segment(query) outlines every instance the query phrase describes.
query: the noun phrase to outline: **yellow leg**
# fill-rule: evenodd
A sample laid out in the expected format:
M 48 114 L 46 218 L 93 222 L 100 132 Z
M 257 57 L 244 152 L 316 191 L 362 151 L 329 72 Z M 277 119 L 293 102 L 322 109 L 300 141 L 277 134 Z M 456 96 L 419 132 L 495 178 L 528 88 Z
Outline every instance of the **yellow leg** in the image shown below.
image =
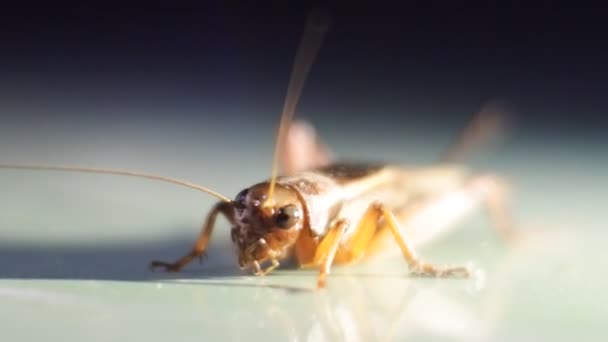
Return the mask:
M 349 226 L 349 222 L 344 219 L 336 221 L 336 222 L 329 231 L 318 246 L 317 248 L 312 262 L 301 266 L 304 267 L 320 266 L 317 287 L 320 288 L 324 288 L 326 284 L 326 277 L 330 272 L 331 265 L 333 262 L 345 232 Z
M 404 236 L 404 233 L 395 217 L 393 213 L 387 209 L 381 204 L 374 204 L 373 206 L 385 219 L 387 224 L 402 252 L 408 264 L 411 274 L 419 276 L 446 277 L 454 277 L 452 276 L 466 277 L 470 276 L 470 271 L 465 267 L 442 267 L 431 264 L 421 262 L 414 249 L 408 242 Z
M 381 217 L 381 213 L 372 206 L 370 206 L 362 217 L 357 226 L 357 229 L 353 232 L 351 237 L 346 242 L 343 247 L 339 249 L 334 261 L 336 263 L 353 263 L 361 260 L 369 251 L 369 247 L 376 235 L 379 227 L 378 222 Z
M 370 207 L 362 217 L 357 226 L 356 230 L 352 232 L 352 236 L 343 245 L 339 247 L 333 261 L 336 264 L 344 264 L 356 262 L 363 258 L 368 251 L 368 247 L 376 235 L 380 213 L 376 210 Z M 295 247 L 297 260 L 302 268 L 319 267 L 323 254 L 325 254 L 329 247 L 329 241 L 334 239 L 325 237 L 321 242 L 317 242 L 312 239 L 309 232 L 303 232 Z
M 384 218 L 389 229 L 400 248 L 408 264 L 411 274 L 419 276 L 446 277 L 470 277 L 470 271 L 465 267 L 442 267 L 422 262 L 413 248 L 408 242 L 398 222 L 393 213 L 381 204 L 377 203 L 370 206 L 357 225 L 357 229 L 348 241 L 341 245 L 344 234 L 350 225 L 346 219 L 338 220 L 332 227 L 317 247 L 312 261 L 301 265 L 304 267 L 312 267 L 319 266 L 318 289 L 326 286 L 326 278 L 334 261 L 338 261 L 342 263 L 355 261 L 364 256 L 377 231 L 379 220 Z

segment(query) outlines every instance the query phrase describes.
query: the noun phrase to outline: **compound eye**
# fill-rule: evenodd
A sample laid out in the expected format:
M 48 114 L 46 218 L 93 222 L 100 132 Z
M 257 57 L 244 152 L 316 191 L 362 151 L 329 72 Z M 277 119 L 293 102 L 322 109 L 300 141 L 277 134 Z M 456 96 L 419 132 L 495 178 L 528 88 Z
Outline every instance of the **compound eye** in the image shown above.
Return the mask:
M 276 224 L 279 228 L 286 229 L 291 227 L 296 224 L 301 217 L 301 213 L 299 209 L 294 205 L 286 205 L 288 206 L 281 207 L 278 211 L 275 217 Z
M 237 202 L 244 203 L 246 197 L 248 193 L 249 189 L 245 189 L 241 191 L 240 191 L 235 198 L 235 200 L 233 201 Z

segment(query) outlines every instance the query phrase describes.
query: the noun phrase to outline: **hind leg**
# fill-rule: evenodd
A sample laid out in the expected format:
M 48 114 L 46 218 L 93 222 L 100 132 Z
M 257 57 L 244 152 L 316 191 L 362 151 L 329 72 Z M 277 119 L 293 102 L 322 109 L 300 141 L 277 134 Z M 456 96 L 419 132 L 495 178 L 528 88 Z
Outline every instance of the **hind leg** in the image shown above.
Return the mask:
M 502 239 L 511 240 L 515 235 L 513 221 L 507 205 L 508 188 L 506 183 L 495 176 L 489 175 L 473 176 L 459 189 L 447 193 L 425 203 L 414 205 L 402 212 L 399 218 L 379 204 L 375 207 L 382 213 L 386 224 L 399 246 L 413 274 L 435 276 L 468 276 L 471 272 L 463 267 L 456 267 L 446 268 L 420 262 L 414 251 L 413 245 L 421 241 L 418 233 L 422 231 L 431 232 L 427 239 L 444 232 L 453 226 L 469 213 L 477 209 L 485 209 L 489 216 L 495 231 Z
M 483 193 L 483 204 L 495 231 L 503 240 L 512 240 L 515 236 L 515 224 L 509 206 L 509 188 L 507 183 L 496 177 L 491 175 L 486 175 L 473 178 L 471 186 L 478 189 Z
M 506 183 L 494 175 L 481 175 L 468 178 L 460 187 L 437 196 L 422 200 L 402 210 L 397 213 L 397 220 L 402 223 L 402 229 L 417 244 L 422 244 L 435 239 L 440 235 L 447 233 L 468 215 L 477 210 L 484 210 L 488 215 L 493 229 L 501 239 L 508 240 L 514 237 L 515 233 L 512 216 L 508 207 L 508 188 Z

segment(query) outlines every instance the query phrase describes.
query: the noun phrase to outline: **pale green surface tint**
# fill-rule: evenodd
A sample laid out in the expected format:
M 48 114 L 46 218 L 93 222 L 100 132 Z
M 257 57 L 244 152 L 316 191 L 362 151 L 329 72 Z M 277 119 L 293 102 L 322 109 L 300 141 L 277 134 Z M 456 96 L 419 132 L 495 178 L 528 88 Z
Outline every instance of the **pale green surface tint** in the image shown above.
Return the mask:
M 127 341 L 210 340 L 261 341 L 330 341 L 417 340 L 424 341 L 605 340 L 608 311 L 605 241 L 606 200 L 605 159 L 600 150 L 574 154 L 567 148 L 557 149 L 520 138 L 483 163 L 484 169 L 497 170 L 515 183 L 513 204 L 524 235 L 518 246 L 505 247 L 495 237 L 481 214 L 459 224 L 453 234 L 419 250 L 425 260 L 454 264 L 472 263 L 479 270 L 476 278 L 468 280 L 440 280 L 407 278 L 404 264 L 399 255 L 353 267 L 336 268 L 328 280 L 329 290 L 319 293 L 313 291 L 317 273 L 284 268 L 263 279 L 239 271 L 229 241 L 227 223 L 220 221 L 205 265 L 191 264 L 184 273 L 173 275 L 147 272 L 146 263 L 153 258 L 173 259 L 188 250 L 213 199 L 195 192 L 145 180 L 105 176 L 0 171 L 0 224 L 0 322 L 3 341 Z M 209 128 L 174 127 L 167 133 L 165 129 L 136 128 L 83 130 L 64 130 L 43 141 L 22 138 L 7 127 L 2 133 L 2 160 L 53 162 L 131 168 L 187 178 L 210 186 L 232 197 L 242 188 L 268 175 L 271 148 L 273 123 L 269 123 L 254 134 L 246 131 L 239 137 L 217 150 L 222 133 Z M 345 133 L 327 138 L 343 154 L 364 158 L 375 149 L 374 159 L 425 160 L 439 151 L 444 141 L 403 138 L 403 145 L 395 146 L 397 135 L 361 141 Z

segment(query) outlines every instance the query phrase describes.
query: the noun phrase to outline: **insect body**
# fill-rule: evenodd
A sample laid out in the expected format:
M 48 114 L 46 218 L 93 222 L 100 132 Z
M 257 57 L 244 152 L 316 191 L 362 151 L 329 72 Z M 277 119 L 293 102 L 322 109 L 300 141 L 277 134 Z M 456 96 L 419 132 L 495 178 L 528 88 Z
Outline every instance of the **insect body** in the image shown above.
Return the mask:
M 234 200 L 218 203 L 211 212 L 192 251 L 173 263 L 154 261 L 150 266 L 177 272 L 190 261 L 204 254 L 217 214 L 222 213 L 232 225 L 231 237 L 237 248 L 239 264 L 242 268 L 252 268 L 256 275 L 265 275 L 278 267 L 282 259 L 294 256 L 301 267 L 320 267 L 318 286 L 324 288 L 331 265 L 358 262 L 379 248 L 391 236 L 401 249 L 412 274 L 428 276 L 469 276 L 470 270 L 464 267 L 442 267 L 421 262 L 413 247 L 414 239 L 406 233 L 415 233 L 417 229 L 440 230 L 479 205 L 485 203 L 501 229 L 509 228 L 501 204 L 502 188 L 497 180 L 489 176 L 473 176 L 459 167 L 441 166 L 419 169 L 408 169 L 387 165 L 342 164 L 336 163 L 278 178 L 272 206 L 264 206 L 268 198 L 270 181 L 259 183 L 240 192 Z M 268 262 L 268 268 L 261 267 Z
M 421 261 L 413 246 L 420 239 L 418 232 L 440 231 L 448 225 L 455 223 L 460 216 L 480 206 L 486 206 L 500 232 L 507 232 L 509 221 L 504 208 L 504 184 L 492 176 L 477 176 L 458 166 L 446 163 L 456 160 L 476 141 L 480 132 L 486 132 L 491 112 L 482 111 L 465 130 L 459 143 L 438 164 L 423 168 L 407 168 L 391 165 L 335 162 L 331 151 L 317 138 L 312 127 L 304 123 L 291 120 L 306 75 L 318 48 L 324 31 L 314 15 L 308 22 L 289 86 L 278 134 L 271 179 L 247 188 L 231 199 L 199 185 L 180 180 L 150 174 L 119 170 L 56 166 L 0 164 L 0 168 L 7 168 L 107 173 L 155 179 L 193 188 L 213 195 L 221 200 L 211 210 L 191 251 L 175 262 L 153 261 L 149 266 L 172 272 L 179 271 L 192 260 L 204 255 L 217 219 L 220 214 L 226 218 L 232 226 L 231 237 L 237 250 L 239 265 L 243 268 L 250 268 L 258 275 L 265 275 L 279 266 L 281 260 L 293 256 L 302 267 L 319 267 L 318 287 L 324 287 L 332 265 L 356 262 L 382 247 L 382 243 L 392 238 L 401 250 L 412 274 L 428 276 L 468 276 L 471 271 L 464 267 L 441 267 Z M 284 176 L 277 176 L 279 160 L 283 166 Z

